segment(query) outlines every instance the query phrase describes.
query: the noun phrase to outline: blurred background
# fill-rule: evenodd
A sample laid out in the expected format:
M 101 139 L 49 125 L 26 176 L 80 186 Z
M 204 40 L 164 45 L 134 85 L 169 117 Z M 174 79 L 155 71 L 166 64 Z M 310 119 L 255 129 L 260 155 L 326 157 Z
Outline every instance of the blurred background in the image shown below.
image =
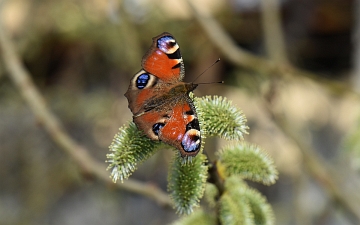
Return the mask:
M 174 0 L 2 0 L 0 4 L 0 19 L 4 30 L 11 39 L 18 54 L 44 98 L 47 105 L 60 121 L 67 133 L 99 162 L 105 162 L 108 148 L 119 128 L 131 120 L 131 114 L 124 96 L 131 78 L 141 67 L 141 59 L 152 43 L 152 38 L 165 31 L 172 33 L 179 43 L 185 64 L 186 81 L 191 81 L 220 57 L 220 61 L 196 82 L 211 82 L 224 80 L 226 84 L 202 85 L 195 92 L 195 96 L 214 95 L 225 96 L 243 110 L 248 119 L 249 133 L 244 139 L 264 148 L 274 160 L 280 173 L 277 183 L 271 186 L 254 185 L 267 197 L 275 212 L 277 224 L 360 224 L 359 172 L 360 164 L 360 143 L 359 102 L 360 82 L 359 1 L 351 0 L 193 0 L 197 8 L 215 20 L 236 47 L 262 59 L 266 64 L 251 65 L 245 61 L 237 63 L 211 37 L 220 30 L 204 29 L 204 25 L 198 22 L 186 1 Z M 110 181 L 106 182 L 82 173 L 77 164 L 47 133 L 8 75 L 4 60 L 0 60 L 0 225 L 29 224 L 136 224 L 168 224 L 178 218 L 173 209 L 161 206 L 147 197 L 114 187 Z M 131 178 L 155 185 L 166 192 L 168 164 L 174 152 L 164 149 L 141 165 Z M 205 149 L 210 156 L 228 142 L 216 139 L 208 139 Z

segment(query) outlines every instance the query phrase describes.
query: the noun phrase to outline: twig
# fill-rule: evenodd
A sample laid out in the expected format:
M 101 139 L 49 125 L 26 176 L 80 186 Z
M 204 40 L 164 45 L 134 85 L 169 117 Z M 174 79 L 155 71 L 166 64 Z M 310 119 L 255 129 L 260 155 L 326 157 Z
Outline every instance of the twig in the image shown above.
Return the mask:
M 354 2 L 353 11 L 354 23 L 353 27 L 352 40 L 353 47 L 352 64 L 353 70 L 351 75 L 352 80 L 352 84 L 355 89 L 360 92 L 360 41 L 360 4 L 359 0 Z
M 269 56 L 269 58 L 280 64 L 280 63 L 285 64 L 289 64 L 286 52 L 285 44 L 281 20 L 280 5 L 280 0 L 261 0 L 261 6 L 262 11 L 261 15 L 264 34 L 264 39 L 266 51 Z
M 354 224 L 360 224 L 360 200 L 359 195 L 349 190 L 342 183 L 338 177 L 338 173 L 331 168 L 316 152 L 311 146 L 311 145 L 305 142 L 294 133 L 293 129 L 290 128 L 288 123 L 284 119 L 285 117 L 280 115 L 276 111 L 272 109 L 271 104 L 264 102 L 265 105 L 269 113 L 272 117 L 275 123 L 282 132 L 300 148 L 303 158 L 304 165 L 305 165 L 309 172 L 327 192 L 331 198 L 342 205 L 346 210 L 353 220 Z
M 93 175 L 107 183 L 112 182 L 107 171 L 106 173 L 106 165 L 95 160 L 84 147 L 74 141 L 65 131 L 56 117 L 50 111 L 46 105 L 45 101 L 33 82 L 29 73 L 24 67 L 14 49 L 14 46 L 6 35 L 0 23 L 0 49 L 4 64 L 8 72 L 9 77 L 14 83 L 19 90 L 40 123 L 50 135 L 53 140 L 67 153 L 84 172 Z M 127 180 L 124 184 L 117 183 L 116 185 L 121 188 L 133 192 L 146 196 L 154 200 L 159 204 L 165 206 L 170 206 L 171 202 L 168 195 L 153 185 L 143 183 L 133 180 Z
M 288 64 L 282 64 L 256 56 L 238 47 L 231 38 L 215 20 L 214 18 L 202 11 L 192 1 L 187 0 L 193 14 L 212 42 L 224 55 L 229 60 L 234 64 L 251 70 L 269 75 L 279 75 L 285 79 L 291 78 L 306 79 L 317 81 L 328 89 L 330 93 L 337 94 L 353 94 L 359 99 L 360 95 L 349 86 L 341 83 L 321 78 L 310 72 L 300 70 Z M 274 121 L 283 132 L 285 134 L 298 145 L 304 158 L 304 162 L 310 173 L 330 195 L 335 200 L 340 203 L 347 212 L 358 222 L 360 221 L 360 213 L 358 199 L 354 192 L 345 193 L 340 187 L 340 179 L 336 171 L 332 171 L 315 152 L 310 145 L 306 144 L 295 134 L 287 126 L 275 112 L 266 104 L 269 110 L 270 115 L 274 116 Z
M 298 69 L 288 64 L 277 63 L 271 60 L 260 57 L 253 54 L 240 48 L 213 17 L 202 10 L 191 0 L 186 0 L 189 6 L 193 15 L 199 23 L 206 33 L 211 42 L 219 49 L 225 57 L 235 65 L 263 74 L 275 76 L 280 76 L 285 79 L 289 78 L 308 79 L 316 81 L 320 84 L 325 86 L 332 94 L 352 94 L 359 98 L 360 98 L 360 94 L 352 89 L 350 86 L 343 83 L 337 82 L 320 77 L 310 72 Z
M 305 163 L 304 164 L 312 175 L 317 178 L 315 179 L 323 184 L 321 185 L 327 187 L 327 191 L 332 198 L 338 200 L 342 205 L 346 205 L 349 210 L 350 217 L 358 224 L 359 213 L 357 209 L 360 207 L 357 203 L 356 197 L 345 196 L 342 192 L 339 184 L 335 184 L 336 180 L 331 178 L 327 172 L 331 171 L 329 166 L 327 164 L 321 157 L 317 155 L 315 150 L 307 143 L 298 137 L 289 126 L 289 124 L 285 121 L 284 117 L 280 116 L 278 112 L 272 108 L 274 98 L 274 90 L 269 89 L 269 92 L 265 94 L 267 108 L 269 113 L 278 127 L 287 136 L 300 148 L 303 153 Z M 262 0 L 262 20 L 264 32 L 264 37 L 269 58 L 277 63 L 287 64 L 289 63 L 286 57 L 285 45 L 281 27 L 280 12 L 280 5 L 279 0 Z M 304 223 L 304 218 L 301 218 L 299 225 Z M 349 199 L 346 201 L 342 201 L 345 199 Z

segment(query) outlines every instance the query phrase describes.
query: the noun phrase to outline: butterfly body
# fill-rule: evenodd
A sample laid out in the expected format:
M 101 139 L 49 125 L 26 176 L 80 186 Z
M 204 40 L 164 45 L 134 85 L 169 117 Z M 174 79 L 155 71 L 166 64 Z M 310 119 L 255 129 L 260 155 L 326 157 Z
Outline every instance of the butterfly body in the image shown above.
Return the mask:
M 153 44 L 143 58 L 142 63 L 143 69 L 136 73 L 130 82 L 129 88 L 125 94 L 129 102 L 129 107 L 133 114 L 133 121 L 137 125 L 138 129 L 143 131 L 150 139 L 162 141 L 176 148 L 180 151 L 182 157 L 189 156 L 194 156 L 199 152 L 201 145 L 200 127 L 193 102 L 189 95 L 197 86 L 197 84 L 181 82 L 184 76 L 184 65 L 177 42 L 171 34 L 167 33 L 162 34 L 153 38 Z

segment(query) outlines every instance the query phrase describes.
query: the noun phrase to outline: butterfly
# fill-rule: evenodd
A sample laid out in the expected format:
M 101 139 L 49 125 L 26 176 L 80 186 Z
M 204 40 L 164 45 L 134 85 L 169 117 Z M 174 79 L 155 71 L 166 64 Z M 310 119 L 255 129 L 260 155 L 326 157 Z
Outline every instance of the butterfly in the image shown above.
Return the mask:
M 170 33 L 165 32 L 153 38 L 153 42 L 150 48 L 142 59 L 142 69 L 133 76 L 125 96 L 128 100 L 128 106 L 133 114 L 133 120 L 139 130 L 143 131 L 150 140 L 158 140 L 163 142 L 178 149 L 182 157 L 191 157 L 196 156 L 201 147 L 201 138 L 199 122 L 197 116 L 195 107 L 192 100 L 189 95 L 199 84 L 181 82 L 185 74 L 184 64 L 177 41 Z

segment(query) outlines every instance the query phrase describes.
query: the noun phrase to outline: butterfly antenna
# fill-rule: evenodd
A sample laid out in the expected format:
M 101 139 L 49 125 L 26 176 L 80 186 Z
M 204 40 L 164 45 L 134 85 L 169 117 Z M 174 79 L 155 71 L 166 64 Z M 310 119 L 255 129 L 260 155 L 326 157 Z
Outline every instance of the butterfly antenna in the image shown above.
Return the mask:
M 210 66 L 197 76 L 193 81 L 193 83 L 202 75 L 207 71 L 213 66 L 220 61 L 220 58 L 218 59 Z M 219 82 L 215 82 L 218 83 L 223 83 L 223 81 Z
M 225 82 L 223 81 L 219 81 L 215 82 L 203 83 L 197 83 L 198 85 L 209 84 L 218 84 L 216 83 L 221 84 L 219 83 L 223 84 Z

